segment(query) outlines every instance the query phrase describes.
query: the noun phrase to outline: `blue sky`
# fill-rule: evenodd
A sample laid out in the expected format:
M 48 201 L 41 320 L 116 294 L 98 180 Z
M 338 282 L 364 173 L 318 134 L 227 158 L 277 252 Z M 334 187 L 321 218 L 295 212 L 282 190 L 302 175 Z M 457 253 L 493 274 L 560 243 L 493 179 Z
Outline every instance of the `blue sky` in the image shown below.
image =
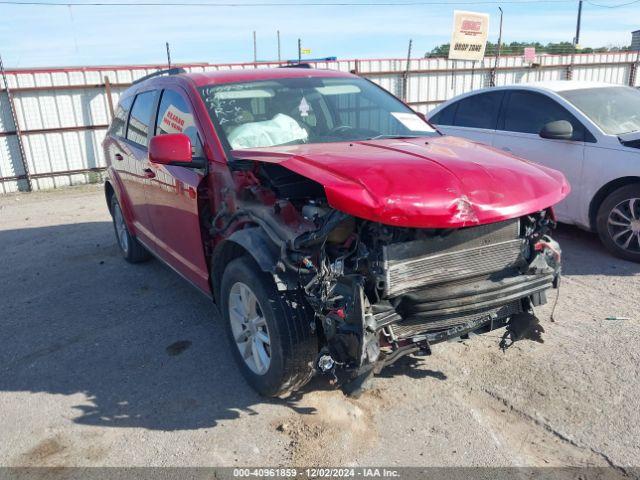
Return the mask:
M 436 45 L 449 41 L 453 10 L 458 9 L 490 13 L 490 40 L 497 41 L 498 21 L 498 4 L 463 5 L 452 2 L 446 5 L 394 6 L 281 6 L 242 7 L 106 6 L 21 6 L 0 4 L 0 51 L 7 67 L 156 63 L 165 61 L 164 41 L 170 41 L 173 62 L 237 62 L 252 61 L 252 30 L 258 31 L 258 59 L 275 59 L 277 54 L 276 29 L 281 31 L 283 58 L 296 58 L 297 37 L 303 38 L 303 46 L 312 49 L 312 57 L 335 56 L 343 58 L 405 57 L 408 40 L 413 38 L 414 56 L 421 56 Z M 544 3 L 504 4 L 504 41 L 571 41 L 574 34 L 577 2 L 552 1 Z M 640 2 L 620 8 L 601 8 L 584 3 L 581 46 L 629 45 L 631 31 L 640 29 Z M 599 4 L 616 5 L 625 0 L 598 0 Z M 255 3 L 269 0 L 235 0 L 236 3 Z M 372 3 L 391 0 L 350 0 Z M 76 3 L 84 0 L 67 0 Z

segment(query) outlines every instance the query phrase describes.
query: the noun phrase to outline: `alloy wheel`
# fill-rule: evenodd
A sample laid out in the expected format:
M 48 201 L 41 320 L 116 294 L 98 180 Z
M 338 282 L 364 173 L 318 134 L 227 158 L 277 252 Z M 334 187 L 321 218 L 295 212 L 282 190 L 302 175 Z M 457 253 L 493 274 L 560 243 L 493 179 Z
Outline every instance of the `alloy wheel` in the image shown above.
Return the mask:
M 245 284 L 237 281 L 230 290 L 228 303 L 230 324 L 235 343 L 245 363 L 254 374 L 263 375 L 268 371 L 271 360 L 271 344 L 269 330 L 262 309 L 254 292 Z
M 608 232 L 611 238 L 619 248 L 634 253 L 640 253 L 640 198 L 630 198 L 618 203 L 610 212 L 607 221 Z
M 129 240 L 126 225 L 120 206 L 116 203 L 114 207 L 114 220 L 116 232 L 117 237 L 119 246 L 123 250 L 125 254 L 128 253 L 129 247 Z

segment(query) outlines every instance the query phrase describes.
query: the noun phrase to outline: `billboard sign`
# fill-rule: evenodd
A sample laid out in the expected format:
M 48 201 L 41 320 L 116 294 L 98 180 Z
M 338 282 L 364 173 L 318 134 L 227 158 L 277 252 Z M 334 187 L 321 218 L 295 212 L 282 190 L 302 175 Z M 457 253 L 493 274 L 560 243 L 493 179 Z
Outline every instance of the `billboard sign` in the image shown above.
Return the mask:
M 469 60 L 476 61 L 481 60 L 484 56 L 488 36 L 489 20 L 489 14 L 454 10 L 453 30 L 448 59 L 455 60 Z

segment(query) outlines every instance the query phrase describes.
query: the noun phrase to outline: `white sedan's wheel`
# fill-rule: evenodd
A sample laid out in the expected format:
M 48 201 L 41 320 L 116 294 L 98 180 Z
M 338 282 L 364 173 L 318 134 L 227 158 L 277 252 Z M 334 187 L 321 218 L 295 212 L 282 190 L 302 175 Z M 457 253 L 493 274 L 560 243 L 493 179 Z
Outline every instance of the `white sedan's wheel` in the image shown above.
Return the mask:
M 601 240 L 607 249 L 619 257 L 640 263 L 640 184 L 631 184 L 615 190 L 606 197 L 599 207 L 596 220 L 597 230 Z
M 268 371 L 271 360 L 271 341 L 268 326 L 261 307 L 256 296 L 249 286 L 241 282 L 236 282 L 230 290 L 228 303 L 230 323 L 236 345 L 245 363 L 251 371 L 258 375 L 263 375 Z
M 640 253 L 640 198 L 631 198 L 624 200 L 616 205 L 609 214 L 607 223 L 610 236 L 617 246 L 624 250 L 635 253 Z

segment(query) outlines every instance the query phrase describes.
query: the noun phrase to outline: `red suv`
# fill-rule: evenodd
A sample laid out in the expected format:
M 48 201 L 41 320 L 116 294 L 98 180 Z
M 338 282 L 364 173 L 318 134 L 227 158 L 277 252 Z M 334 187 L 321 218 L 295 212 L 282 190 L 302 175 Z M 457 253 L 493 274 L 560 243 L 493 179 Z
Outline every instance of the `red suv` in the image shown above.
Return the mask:
M 561 249 L 549 234 L 555 223 L 551 207 L 568 195 L 569 186 L 561 173 L 466 140 L 441 135 L 417 113 L 371 81 L 345 73 L 299 67 L 185 74 L 179 70 L 162 71 L 139 80 L 122 95 L 104 144 L 108 167 L 105 191 L 120 250 L 127 261 L 138 262 L 155 255 L 216 302 L 222 313 L 234 356 L 248 382 L 262 394 L 276 396 L 302 387 L 317 371 L 352 389 L 406 353 L 428 354 L 433 343 L 506 326 L 502 346 L 523 336 L 539 334 L 541 328 L 533 315 L 533 307 L 546 301 L 545 291 L 559 282 Z

